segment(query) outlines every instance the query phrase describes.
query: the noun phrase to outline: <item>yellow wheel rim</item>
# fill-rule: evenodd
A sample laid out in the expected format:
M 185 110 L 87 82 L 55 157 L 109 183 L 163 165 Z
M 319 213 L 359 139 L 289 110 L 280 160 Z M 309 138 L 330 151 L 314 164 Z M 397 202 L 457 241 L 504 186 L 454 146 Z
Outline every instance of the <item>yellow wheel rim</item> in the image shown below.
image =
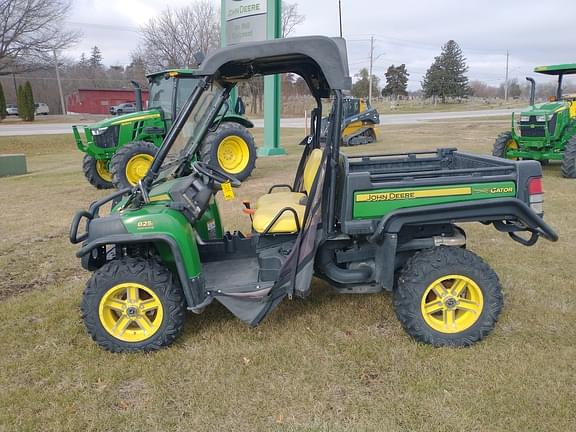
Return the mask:
M 102 298 L 99 305 L 99 316 L 101 324 L 108 333 L 119 340 L 127 342 L 141 342 L 153 336 L 161 326 L 163 318 L 163 307 L 157 295 L 149 288 L 143 285 L 135 283 L 123 283 L 115 286 L 108 290 Z
M 426 323 L 433 329 L 442 333 L 458 333 L 467 330 L 478 320 L 483 309 L 483 295 L 479 286 L 470 278 L 460 275 L 446 275 L 432 282 L 425 291 L 421 303 L 421 313 Z
M 505 150 L 505 156 L 507 157 L 506 155 L 509 150 L 518 150 L 519 148 L 519 147 L 516 141 L 512 139 L 511 139 L 506 143 Z M 509 158 L 509 159 L 514 160 L 518 160 L 517 156 L 513 158 Z
M 96 170 L 98 174 L 104 181 L 111 182 L 112 180 L 112 175 L 108 169 L 108 164 L 106 160 L 97 160 L 96 163 Z
M 248 166 L 250 158 L 250 153 L 248 144 L 244 139 L 238 136 L 228 136 L 221 141 L 218 147 L 217 156 L 219 164 L 227 173 L 234 174 L 241 173 Z
M 135 185 L 145 176 L 149 169 L 151 165 L 154 158 L 153 156 L 146 154 L 137 154 L 130 159 L 127 164 L 125 170 L 126 178 L 131 185 Z

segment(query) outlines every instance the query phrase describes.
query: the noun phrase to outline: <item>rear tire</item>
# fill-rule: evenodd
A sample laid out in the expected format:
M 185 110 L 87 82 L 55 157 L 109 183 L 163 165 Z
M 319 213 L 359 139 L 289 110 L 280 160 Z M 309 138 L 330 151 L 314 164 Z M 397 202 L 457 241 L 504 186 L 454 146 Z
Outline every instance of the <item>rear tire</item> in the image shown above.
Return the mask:
M 498 157 L 508 159 L 506 156 L 506 151 L 510 146 L 510 142 L 514 142 L 512 136 L 512 132 L 502 132 L 497 138 L 493 146 L 493 150 L 492 155 Z
M 576 136 L 573 136 L 568 142 L 565 147 L 561 167 L 561 172 L 563 177 L 568 178 L 576 178 Z
M 94 273 L 87 283 L 82 299 L 81 312 L 86 328 L 92 339 L 105 349 L 112 352 L 154 351 L 171 344 L 182 331 L 185 318 L 185 304 L 182 290 L 171 271 L 156 260 L 140 258 L 124 258 L 110 261 Z
M 111 159 L 110 166 L 110 170 L 112 174 L 112 180 L 113 184 L 117 189 L 130 188 L 135 186 L 146 174 L 158 149 L 154 144 L 144 141 L 137 141 L 125 145 L 118 150 Z
M 242 181 L 249 177 L 254 169 L 257 156 L 255 142 L 253 137 L 245 127 L 237 123 L 231 122 L 225 122 L 220 125 L 216 131 L 208 133 L 203 142 L 200 149 L 200 159 L 204 162 L 233 176 Z
M 394 295 L 394 307 L 398 318 L 404 328 L 416 341 L 439 346 L 468 346 L 484 338 L 495 326 L 503 305 L 503 299 L 500 282 L 495 272 L 478 256 L 467 250 L 454 247 L 439 247 L 418 252 L 408 259 L 400 273 Z
M 97 160 L 93 157 L 86 154 L 84 157 L 82 166 L 84 174 L 89 183 L 98 189 L 110 189 L 114 187 L 112 180 L 112 175 L 108 169 L 108 162 L 104 160 Z

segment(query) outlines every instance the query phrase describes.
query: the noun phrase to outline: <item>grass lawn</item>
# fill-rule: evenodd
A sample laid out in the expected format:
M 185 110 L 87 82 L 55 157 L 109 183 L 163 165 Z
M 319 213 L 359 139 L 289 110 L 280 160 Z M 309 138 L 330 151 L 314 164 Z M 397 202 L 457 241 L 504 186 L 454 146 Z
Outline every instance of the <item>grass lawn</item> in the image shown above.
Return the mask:
M 499 273 L 505 293 L 505 308 L 494 332 L 484 341 L 468 349 L 434 348 L 414 343 L 401 328 L 392 311 L 390 294 L 346 296 L 336 294 L 324 281 L 314 281 L 312 296 L 305 300 L 286 300 L 257 328 L 248 328 L 215 302 L 200 316 L 189 314 L 183 335 L 169 348 L 153 354 L 118 355 L 103 351 L 87 336 L 79 315 L 81 292 L 89 274 L 83 271 L 67 238 L 72 213 L 105 194 L 90 187 L 81 173 L 81 155 L 75 148 L 71 135 L 39 137 L 0 137 L 0 153 L 26 153 L 30 174 L 0 180 L 0 431 L 115 431 L 260 431 L 349 430 L 392 431 L 576 431 L 576 270 L 574 204 L 576 181 L 561 178 L 558 163 L 545 167 L 545 218 L 562 236 L 557 244 L 543 241 L 528 249 L 488 226 L 465 225 L 471 249 L 483 257 Z M 489 153 L 495 136 L 509 124 L 508 120 L 470 120 L 384 127 L 380 143 L 344 150 L 352 152 L 401 151 L 454 147 L 478 153 Z M 253 176 L 237 192 L 238 200 L 222 204 L 224 222 L 232 229 L 248 230 L 249 220 L 241 211 L 241 199 L 252 199 L 266 192 L 271 184 L 289 182 L 298 163 L 300 130 L 282 130 L 289 156 L 259 159 Z M 255 130 L 257 142 L 262 142 L 262 130 Z

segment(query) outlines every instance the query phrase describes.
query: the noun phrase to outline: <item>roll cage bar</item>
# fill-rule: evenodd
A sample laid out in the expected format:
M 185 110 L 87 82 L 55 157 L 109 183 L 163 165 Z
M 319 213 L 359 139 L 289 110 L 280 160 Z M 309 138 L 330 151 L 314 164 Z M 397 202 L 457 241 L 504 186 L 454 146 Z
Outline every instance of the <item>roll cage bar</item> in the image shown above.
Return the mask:
M 343 92 L 351 89 L 352 81 L 349 74 L 345 39 L 319 36 L 310 36 L 253 43 L 240 44 L 217 50 L 208 56 L 194 73 L 199 79 L 199 83 L 192 93 L 166 136 L 162 145 L 140 187 L 147 190 L 156 178 L 163 162 L 201 95 L 208 88 L 212 82 L 217 81 L 226 89 L 209 114 L 213 119 L 227 99 L 230 91 L 237 83 L 253 77 L 285 73 L 299 74 L 306 82 L 317 103 L 316 118 L 321 118 L 321 99 L 334 95 L 334 106 L 332 111 L 331 128 L 326 146 L 327 155 L 326 180 L 328 192 L 324 215 L 328 233 L 333 231 L 336 180 L 335 171 L 338 164 L 343 96 Z

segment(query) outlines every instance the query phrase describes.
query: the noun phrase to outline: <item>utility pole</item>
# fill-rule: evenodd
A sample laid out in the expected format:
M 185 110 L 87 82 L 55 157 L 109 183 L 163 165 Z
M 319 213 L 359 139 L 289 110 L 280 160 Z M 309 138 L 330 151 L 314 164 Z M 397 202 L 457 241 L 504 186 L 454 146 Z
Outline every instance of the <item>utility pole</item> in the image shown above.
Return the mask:
M 341 0 L 339 0 L 339 23 L 340 33 L 340 37 L 341 39 L 343 35 L 342 26 L 342 13 Z
M 56 73 L 57 83 L 59 91 L 61 106 L 63 116 L 67 113 L 62 87 L 59 71 L 59 68 L 57 54 L 56 50 L 54 48 L 53 52 L 55 64 L 55 69 Z
M 509 52 L 507 49 L 506 58 L 506 64 L 505 83 L 505 89 L 504 87 L 505 93 L 504 97 L 506 103 L 508 100 L 508 89 L 509 69 Z
M 13 82 L 16 98 L 18 97 L 17 89 L 17 85 L 15 73 L 13 71 L 12 74 Z
M 370 58 L 369 77 L 369 90 L 368 101 L 371 106 L 372 98 L 372 79 L 373 63 L 374 43 L 374 38 L 375 37 L 371 36 Z

